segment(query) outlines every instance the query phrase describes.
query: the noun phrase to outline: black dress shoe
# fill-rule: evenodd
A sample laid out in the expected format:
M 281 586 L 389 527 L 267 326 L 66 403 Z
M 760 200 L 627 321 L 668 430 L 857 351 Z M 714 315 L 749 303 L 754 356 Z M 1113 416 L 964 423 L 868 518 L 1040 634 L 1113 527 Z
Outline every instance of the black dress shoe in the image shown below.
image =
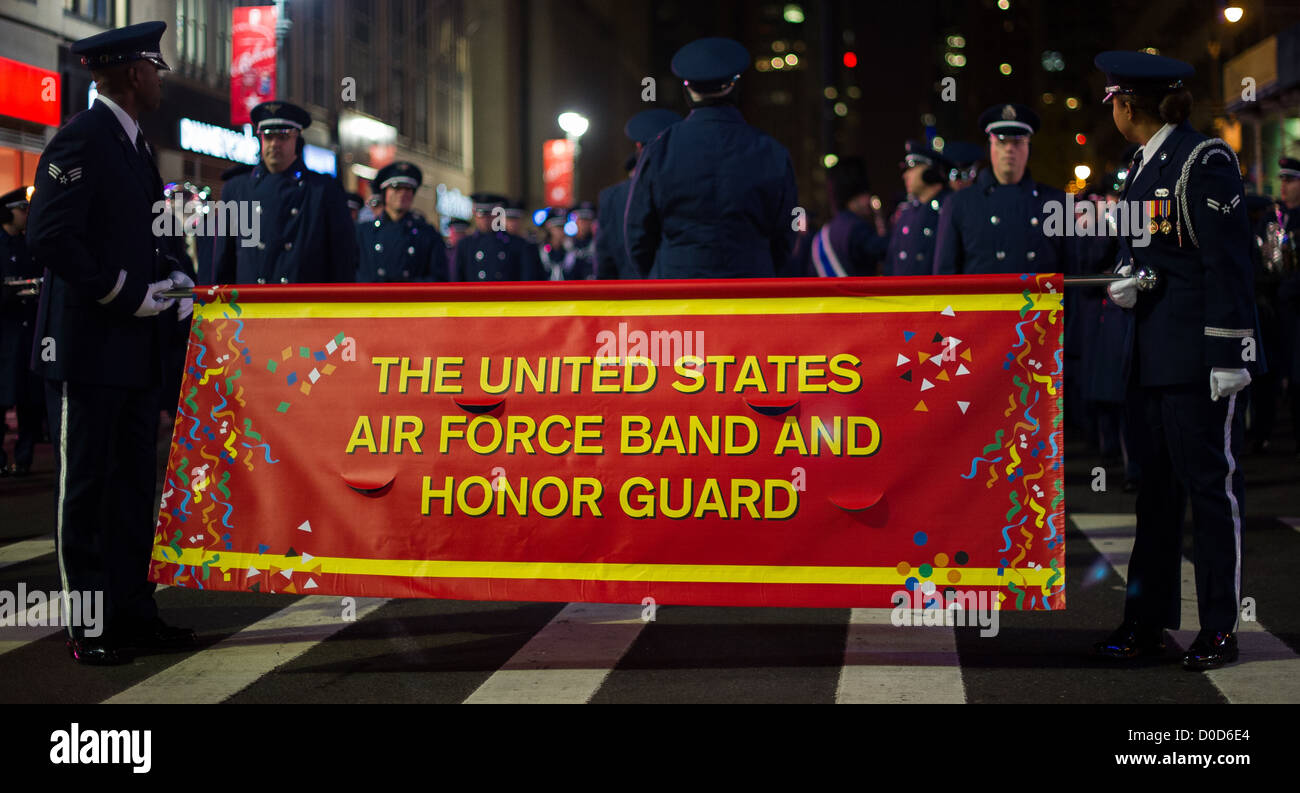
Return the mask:
M 1197 671 L 1215 669 L 1238 660 L 1239 653 L 1236 635 L 1231 632 L 1213 632 L 1201 630 L 1183 657 L 1183 665 L 1186 670 Z
M 196 638 L 194 630 L 166 625 L 159 617 L 127 628 L 125 643 L 130 646 L 140 648 L 169 650 L 190 648 L 196 644 Z
M 68 639 L 66 645 L 73 659 L 80 664 L 98 666 L 120 665 L 131 660 L 120 649 L 111 643 L 90 639 Z
M 1104 657 L 1119 659 L 1130 659 L 1145 655 L 1158 655 L 1163 653 L 1166 648 L 1163 629 L 1143 627 L 1133 622 L 1125 622 L 1105 640 L 1094 645 L 1095 652 Z

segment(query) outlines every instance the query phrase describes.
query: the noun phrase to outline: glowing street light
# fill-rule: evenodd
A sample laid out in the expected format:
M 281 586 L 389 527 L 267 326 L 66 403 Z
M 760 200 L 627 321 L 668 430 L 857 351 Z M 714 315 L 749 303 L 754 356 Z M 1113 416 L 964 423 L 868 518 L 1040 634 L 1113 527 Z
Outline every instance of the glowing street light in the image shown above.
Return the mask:
M 559 125 L 566 135 L 572 138 L 580 138 L 589 129 L 589 120 L 580 114 L 575 112 L 564 112 L 559 115 L 558 120 Z
M 1074 173 L 1077 179 L 1081 181 L 1086 181 L 1091 174 L 1091 170 L 1089 166 L 1081 164 L 1075 166 Z
M 1241 20 L 1243 16 L 1243 9 L 1238 6 L 1229 6 L 1224 9 L 1224 18 L 1230 23 L 1235 23 Z
M 567 139 L 573 142 L 573 193 L 575 197 L 579 195 L 578 188 L 578 178 L 579 174 L 578 163 L 581 150 L 580 141 L 581 136 L 588 130 L 589 120 L 584 116 L 575 112 L 567 111 L 560 114 L 557 120 L 560 127 L 566 134 Z

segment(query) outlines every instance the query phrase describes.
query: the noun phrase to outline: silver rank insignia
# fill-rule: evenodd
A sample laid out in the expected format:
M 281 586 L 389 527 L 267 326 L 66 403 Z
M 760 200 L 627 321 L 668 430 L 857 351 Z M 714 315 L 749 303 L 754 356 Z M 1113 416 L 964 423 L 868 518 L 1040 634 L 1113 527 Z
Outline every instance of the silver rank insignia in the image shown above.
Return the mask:
M 67 185 L 75 182 L 81 178 L 82 174 L 82 167 L 72 168 L 65 172 L 58 166 L 51 162 L 48 167 L 48 172 L 53 180 L 63 185 Z
M 1236 207 L 1240 201 L 1240 196 L 1236 196 L 1230 201 L 1220 202 L 1207 197 L 1207 205 L 1212 211 L 1221 212 L 1228 216 Z
M 1169 196 L 1169 190 L 1166 188 L 1159 188 L 1155 190 L 1154 195 L 1159 198 L 1163 198 Z

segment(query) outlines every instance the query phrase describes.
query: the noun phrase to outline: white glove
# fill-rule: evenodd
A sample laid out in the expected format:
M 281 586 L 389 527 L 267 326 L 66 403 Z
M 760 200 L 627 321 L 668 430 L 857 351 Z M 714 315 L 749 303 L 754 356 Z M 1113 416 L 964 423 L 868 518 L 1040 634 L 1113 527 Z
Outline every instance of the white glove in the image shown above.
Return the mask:
M 1126 277 L 1121 280 L 1113 282 L 1108 286 L 1108 293 L 1112 301 L 1121 308 L 1130 309 L 1134 307 L 1137 301 L 1137 282 L 1135 277 L 1131 277 L 1132 269 L 1132 264 L 1126 264 L 1116 270 L 1116 274 Z
M 169 278 L 149 285 L 141 305 L 134 313 L 135 316 L 143 318 L 155 316 L 171 307 L 176 301 L 172 298 L 163 299 L 156 297 L 157 293 L 170 289 L 174 286 L 173 281 Z
M 195 284 L 189 276 L 180 271 L 171 271 L 170 278 L 176 287 L 185 288 L 194 288 Z M 193 298 L 182 298 L 179 303 L 178 316 L 178 321 L 183 321 L 187 319 L 192 315 L 193 309 Z
M 1212 368 L 1210 376 L 1210 391 L 1212 401 L 1216 401 L 1221 397 L 1228 397 L 1240 391 L 1250 384 L 1252 378 L 1246 368 L 1237 369 Z

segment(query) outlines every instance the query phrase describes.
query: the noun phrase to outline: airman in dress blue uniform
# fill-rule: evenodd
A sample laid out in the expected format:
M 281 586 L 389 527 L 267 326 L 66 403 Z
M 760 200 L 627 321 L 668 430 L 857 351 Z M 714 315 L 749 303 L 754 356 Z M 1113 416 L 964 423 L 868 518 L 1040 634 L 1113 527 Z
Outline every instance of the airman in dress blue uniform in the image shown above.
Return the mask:
M 469 221 L 459 218 L 451 218 L 447 223 L 448 234 L 446 244 L 447 250 L 446 254 L 448 281 L 455 282 L 460 280 L 456 267 L 455 253 L 460 241 L 469 236 L 471 227 Z
M 973 186 L 956 192 L 942 205 L 934 272 L 938 274 L 956 274 L 1071 271 L 1071 257 L 1065 234 L 1049 237 L 1045 232 L 1049 201 L 1063 207 L 1065 194 L 1060 190 L 1033 181 L 1028 172 L 1029 138 L 1039 127 L 1038 115 L 1024 105 L 1004 104 L 987 109 L 978 122 L 990 141 L 991 168 L 980 173 Z
M 0 196 L 0 476 L 25 476 L 30 472 L 35 445 L 41 434 L 44 408 L 44 386 L 42 381 L 30 372 L 29 366 L 37 317 L 37 300 L 34 287 L 4 286 L 3 282 L 37 279 L 41 273 L 34 263 L 26 245 L 26 233 L 31 186 L 23 186 Z M 8 406 L 15 407 L 18 426 L 13 462 L 9 464 L 3 447 L 7 426 L 3 417 Z
M 98 99 L 58 130 L 39 160 L 28 228 L 28 245 L 37 266 L 44 268 L 32 366 L 45 379 L 51 432 L 57 443 L 58 487 L 56 548 L 64 592 L 104 592 L 106 619 L 98 636 L 84 625 L 70 625 L 68 647 L 76 662 L 112 665 L 126 661 L 125 648 L 176 648 L 194 644 L 194 633 L 161 622 L 147 575 L 156 517 L 155 458 L 161 386 L 169 359 L 165 347 L 179 319 L 188 322 L 192 304 L 159 296 L 178 283 L 193 287 L 193 281 L 171 267 L 154 232 L 154 213 L 163 200 L 162 182 L 137 118 L 160 107 L 162 70 L 167 70 L 159 45 L 166 23 L 150 22 L 104 32 L 71 45 L 98 83 Z
M 680 114 L 661 108 L 652 108 L 637 113 L 625 124 L 624 133 L 634 143 L 636 151 L 624 164 L 624 171 L 628 173 L 628 178 L 602 190 L 598 196 L 597 213 L 600 220 L 596 236 L 597 279 L 637 279 L 643 276 L 628 258 L 623 235 L 624 217 L 629 188 L 641 152 L 646 144 L 654 140 L 662 130 L 682 120 Z
M 1277 280 L 1277 342 L 1273 359 L 1274 380 L 1287 380 L 1296 453 L 1300 455 L 1300 268 L 1300 262 L 1295 262 L 1287 270 L 1285 265 L 1273 275 Z M 1275 207 L 1269 207 L 1268 214 L 1287 234 L 1286 245 L 1294 250 L 1300 246 L 1300 159 L 1285 157 L 1279 160 L 1279 198 Z M 1261 240 L 1265 229 L 1260 229 Z
M 261 143 L 261 159 L 251 172 L 232 178 L 223 188 L 222 201 L 242 201 L 260 226 L 256 241 L 229 232 L 217 245 L 216 278 L 219 283 L 268 284 L 339 283 L 356 282 L 358 258 L 356 236 L 342 188 L 333 178 L 307 170 L 301 158 L 302 131 L 311 125 L 311 116 L 302 108 L 280 100 L 259 104 L 250 113 Z
M 952 193 L 948 186 L 950 172 L 955 166 L 943 156 L 921 141 L 908 141 L 905 145 L 905 156 L 901 165 L 907 198 L 897 215 L 884 262 L 884 275 L 929 275 L 933 273 L 935 244 L 941 207 Z
M 876 233 L 872 223 L 867 219 L 871 212 L 871 195 L 865 162 L 859 157 L 843 157 L 826 172 L 833 214 L 832 218 L 812 237 L 809 254 L 809 263 L 815 275 L 824 277 L 877 276 L 881 258 L 885 255 L 888 239 Z M 782 274 L 789 272 L 791 268 L 778 268 Z
M 357 224 L 356 230 L 360 259 L 357 280 L 363 283 L 391 283 L 438 282 L 448 280 L 446 248 L 441 236 L 434 227 L 410 211 L 415 194 L 422 182 L 422 173 L 418 167 L 409 162 L 399 161 L 387 165 L 379 171 L 374 182 L 376 192 L 384 196 L 383 209 L 373 221 Z
M 596 207 L 591 201 L 582 201 L 571 208 L 570 214 L 576 224 L 576 234 L 567 240 L 564 264 L 565 280 L 590 280 L 596 278 L 596 242 L 593 232 L 593 228 L 596 217 Z
M 524 199 L 519 198 L 508 200 L 505 205 L 505 229 L 507 233 L 528 241 L 528 236 L 524 233 L 523 224 L 526 207 Z
M 352 192 L 348 192 L 344 194 L 352 223 L 356 224 L 360 221 L 360 214 L 366 205 L 365 199 L 358 193 Z
M 456 247 L 455 256 L 459 280 L 467 282 L 501 282 L 539 279 L 541 267 L 536 254 L 536 249 L 524 240 L 505 231 L 503 211 L 500 229 L 494 229 L 493 224 L 498 222 L 493 212 L 498 208 L 504 209 L 506 198 L 496 194 L 480 192 L 472 194 L 475 232 L 461 241 Z
M 692 110 L 686 119 L 663 130 L 645 149 L 630 191 L 625 220 L 625 241 L 629 258 L 641 273 L 666 278 L 772 277 L 788 261 L 796 233 L 797 191 L 791 159 L 784 146 L 746 123 L 735 104 L 737 82 L 751 61 L 743 45 L 730 39 L 706 38 L 687 44 L 672 57 L 672 72 L 683 81 Z
M 1200 631 L 1182 659 L 1186 669 L 1213 669 L 1238 658 L 1236 633 L 1241 605 L 1241 532 L 1244 515 L 1244 478 L 1238 465 L 1245 420 L 1236 395 L 1249 384 L 1258 351 L 1244 191 L 1235 154 L 1223 141 L 1207 139 L 1186 123 L 1193 100 L 1182 84 L 1194 71 L 1187 63 L 1146 53 L 1116 51 L 1099 54 L 1095 64 L 1107 74 L 1107 95 L 1117 128 L 1130 141 L 1140 144 L 1124 193 L 1126 203 L 1143 207 L 1151 239 L 1142 247 L 1120 238 L 1133 267 L 1157 273 L 1157 288 L 1138 294 L 1133 276 L 1111 284 L 1108 292 L 1117 305 L 1134 309 L 1137 318 L 1135 374 L 1142 389 L 1146 438 L 1123 625 L 1095 648 L 1105 657 L 1127 658 L 1164 650 L 1163 629 L 1179 627 L 1181 603 L 1182 517 L 1190 496 L 1194 533 L 1194 560 Z
M 944 147 L 942 155 L 951 165 L 948 175 L 949 188 L 954 191 L 965 189 L 974 183 L 980 170 L 980 166 L 988 148 L 966 141 L 949 141 Z
M 544 241 L 538 244 L 537 249 L 541 266 L 545 274 L 545 279 L 552 281 L 566 281 L 564 268 L 567 252 L 568 238 L 565 230 L 568 214 L 567 210 L 557 207 L 547 207 L 546 218 L 543 223 Z

